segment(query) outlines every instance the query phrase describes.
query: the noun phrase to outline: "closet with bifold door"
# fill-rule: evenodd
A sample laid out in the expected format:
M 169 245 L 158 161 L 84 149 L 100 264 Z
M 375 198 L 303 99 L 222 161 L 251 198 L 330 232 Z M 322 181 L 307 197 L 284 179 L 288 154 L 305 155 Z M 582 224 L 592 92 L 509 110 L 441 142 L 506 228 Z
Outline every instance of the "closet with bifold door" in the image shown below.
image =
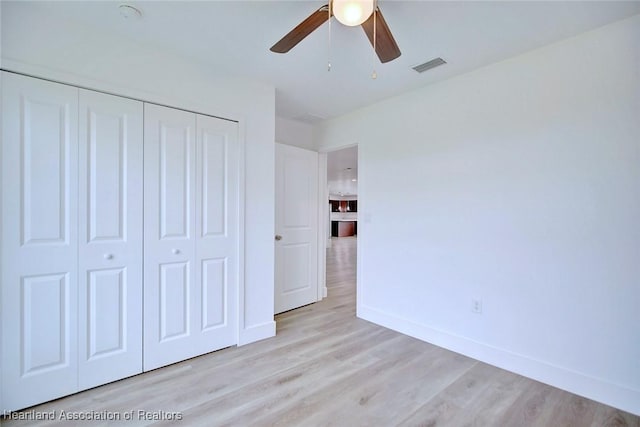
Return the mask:
M 145 242 L 145 280 L 144 363 L 145 371 L 236 344 L 236 307 L 235 302 L 238 276 L 238 167 L 237 126 L 234 122 L 155 105 L 145 104 L 145 216 L 144 220 Z
M 236 344 L 240 222 L 238 126 L 235 122 L 2 71 L 1 272 L 2 387 L 0 397 L 0 412 L 17 410 L 235 344 Z

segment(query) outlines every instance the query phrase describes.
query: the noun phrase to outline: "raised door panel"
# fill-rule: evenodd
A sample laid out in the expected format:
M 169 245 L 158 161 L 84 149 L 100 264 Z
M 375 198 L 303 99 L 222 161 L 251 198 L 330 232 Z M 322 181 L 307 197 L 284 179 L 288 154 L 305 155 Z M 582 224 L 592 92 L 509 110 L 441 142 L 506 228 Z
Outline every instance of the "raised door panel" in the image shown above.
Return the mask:
M 315 152 L 276 143 L 276 234 L 282 236 L 275 244 L 275 312 L 278 313 L 317 301 L 318 292 L 317 269 L 317 244 L 318 232 L 317 228 L 318 172 L 318 156 Z
M 79 350 L 80 388 L 84 389 L 139 373 L 142 369 L 142 253 L 143 235 L 142 231 L 143 108 L 142 102 L 80 89 L 80 128 L 79 148 L 80 164 L 79 261 L 80 265 L 79 290 Z
M 68 336 L 70 332 L 70 311 L 69 278 L 67 274 L 50 274 L 35 276 L 23 276 L 22 281 L 20 312 L 21 311 L 20 327 L 22 331 L 21 354 L 21 376 L 26 377 L 36 376 L 40 373 L 63 368 L 67 365 L 72 357 L 71 353 L 76 348 L 70 348 L 70 341 Z
M 191 311 L 190 302 L 190 270 L 189 262 L 180 262 L 178 263 L 166 263 L 160 264 L 160 281 L 159 285 L 160 313 L 159 317 L 160 323 L 160 328 L 159 341 L 163 343 L 181 338 L 188 338 L 190 334 L 190 315 Z
M 227 231 L 228 215 L 228 190 L 227 158 L 229 147 L 228 134 L 221 132 L 214 132 L 210 129 L 197 129 L 200 131 L 198 145 L 200 157 L 201 174 L 198 174 L 200 186 L 202 224 L 201 237 L 225 237 Z M 197 124 L 201 125 L 208 121 L 201 117 Z
M 192 223 L 190 216 L 192 209 L 192 194 L 193 144 L 193 137 L 191 128 L 167 126 L 162 126 L 160 130 L 159 157 L 159 186 L 160 208 L 159 212 L 160 230 L 160 240 L 166 240 L 180 238 L 189 240 Z
M 194 295 L 198 310 L 194 319 L 199 337 L 194 346 L 200 354 L 220 349 L 236 343 L 237 315 L 236 304 L 238 288 L 239 190 L 239 165 L 238 124 L 231 121 L 207 116 L 197 115 L 196 232 L 196 269 Z
M 314 177 L 309 171 L 309 161 L 300 161 L 300 153 L 287 151 L 283 153 L 281 161 L 281 167 L 282 179 L 281 183 L 285 197 L 282 198 L 283 208 L 280 216 L 282 229 L 297 230 L 307 229 L 311 226 L 310 222 L 314 213 L 308 207 L 307 199 L 312 184 L 311 181 Z
M 219 258 L 217 259 L 208 259 L 202 262 L 202 274 L 201 278 L 202 290 L 202 299 L 201 303 L 202 319 L 200 327 L 203 332 L 207 332 L 222 327 L 227 326 L 230 319 L 228 313 L 229 306 L 228 302 L 229 286 L 227 266 L 227 258 Z
M 77 361 L 77 201 L 77 163 L 78 89 L 67 86 L 2 72 L 2 279 L 2 410 L 13 410 L 75 392 L 78 384 Z
M 88 271 L 86 325 L 86 348 L 81 347 L 81 351 L 86 351 L 86 361 L 92 361 L 105 358 L 124 353 L 127 349 L 128 328 L 126 324 L 127 318 L 126 296 L 130 292 L 125 268 Z M 118 366 L 114 363 L 112 367 Z
M 69 128 L 69 104 L 63 105 L 43 98 L 28 95 L 22 97 L 21 118 L 23 129 L 20 163 L 22 188 L 20 200 L 22 244 L 27 245 L 69 244 L 70 213 L 68 204 L 70 167 L 69 160 L 70 140 L 68 135 L 73 130 Z
M 144 264 L 144 346 L 143 369 L 148 370 L 193 357 L 194 327 L 198 319 L 196 294 L 194 295 L 195 230 L 196 122 L 195 114 L 145 103 L 144 170 L 144 243 L 145 247 Z

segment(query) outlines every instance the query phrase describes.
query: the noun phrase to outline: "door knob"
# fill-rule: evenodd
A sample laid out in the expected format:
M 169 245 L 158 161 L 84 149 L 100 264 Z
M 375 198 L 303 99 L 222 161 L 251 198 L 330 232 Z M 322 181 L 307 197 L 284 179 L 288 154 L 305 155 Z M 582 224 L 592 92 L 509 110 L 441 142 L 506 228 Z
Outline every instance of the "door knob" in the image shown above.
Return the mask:
M 178 249 L 174 249 L 173 248 L 172 253 L 178 255 L 176 254 L 180 254 L 180 250 Z
M 114 257 L 114 255 L 112 254 L 104 254 L 104 259 L 108 260 L 112 260 Z
M 282 236 L 280 235 L 276 235 L 275 238 L 276 241 L 278 241 L 282 240 Z

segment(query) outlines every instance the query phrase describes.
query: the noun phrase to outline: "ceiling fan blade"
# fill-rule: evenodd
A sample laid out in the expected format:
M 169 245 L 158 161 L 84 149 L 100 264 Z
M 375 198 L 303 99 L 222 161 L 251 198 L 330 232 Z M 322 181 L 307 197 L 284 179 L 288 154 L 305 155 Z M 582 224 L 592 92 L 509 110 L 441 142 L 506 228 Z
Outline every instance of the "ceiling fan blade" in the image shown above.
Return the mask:
M 376 52 L 381 62 L 385 63 L 398 58 L 401 54 L 400 50 L 379 8 L 377 8 L 373 14 L 362 25 L 363 28 L 373 47 L 374 44 L 374 14 L 376 23 L 375 46 Z
M 329 19 L 329 12 L 328 4 L 320 8 L 302 22 L 269 49 L 273 52 L 280 53 L 286 53 L 321 25 Z

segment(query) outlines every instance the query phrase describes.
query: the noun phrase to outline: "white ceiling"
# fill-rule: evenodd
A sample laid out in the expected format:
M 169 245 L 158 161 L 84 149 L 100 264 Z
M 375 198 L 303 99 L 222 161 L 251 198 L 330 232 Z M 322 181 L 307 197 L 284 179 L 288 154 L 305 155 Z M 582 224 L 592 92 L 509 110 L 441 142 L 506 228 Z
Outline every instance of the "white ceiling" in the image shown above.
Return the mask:
M 68 20 L 80 22 L 85 28 L 77 40 L 87 39 L 92 32 L 111 33 L 184 56 L 213 70 L 268 83 L 276 87 L 276 115 L 287 118 L 308 121 L 336 116 L 402 92 L 459 74 L 606 24 L 640 12 L 640 1 L 497 1 L 447 2 L 379 0 L 380 7 L 402 52 L 402 57 L 387 64 L 379 64 L 361 28 L 340 26 L 335 20 L 331 26 L 331 72 L 327 72 L 329 27 L 325 24 L 285 55 L 269 52 L 269 47 L 326 1 L 299 0 L 293 1 L 134 1 L 128 2 L 143 11 L 143 18 L 137 21 L 121 19 L 117 6 L 127 1 L 9 2 L 2 0 L 2 21 L 21 18 L 27 26 L 30 18 L 56 20 L 63 30 Z M 421 75 L 410 67 L 440 56 L 449 63 Z M 61 32 L 51 34 L 43 43 L 59 49 Z M 374 67 L 379 77 L 375 80 L 370 77 Z

